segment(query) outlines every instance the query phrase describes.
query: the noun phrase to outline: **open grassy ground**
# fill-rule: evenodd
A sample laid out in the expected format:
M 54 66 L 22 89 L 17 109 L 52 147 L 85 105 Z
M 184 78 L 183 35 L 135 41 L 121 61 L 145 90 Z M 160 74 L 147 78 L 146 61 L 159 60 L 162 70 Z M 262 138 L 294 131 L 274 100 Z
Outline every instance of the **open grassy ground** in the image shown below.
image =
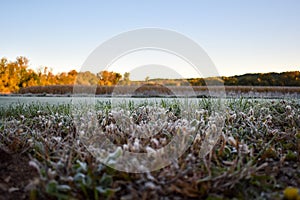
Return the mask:
M 262 86 L 210 86 L 209 89 L 205 86 L 170 86 L 155 84 L 147 84 L 139 86 L 119 86 L 121 85 L 113 86 L 75 86 L 75 93 L 86 93 L 99 95 L 116 96 L 139 96 L 143 97 L 148 96 L 163 96 L 161 97 L 170 96 L 193 96 L 204 97 L 217 96 L 220 92 L 225 92 L 227 97 L 236 97 L 240 96 L 247 97 L 272 98 L 276 98 L 284 96 L 287 96 L 295 98 L 299 98 L 300 91 L 300 87 Z M 20 89 L 19 94 L 58 94 L 71 95 L 74 91 L 74 85 L 53 85 L 51 86 L 37 86 L 22 88 Z M 132 91 L 129 94 L 128 91 Z
M 130 101 L 124 102 L 114 105 L 110 102 L 97 102 L 90 117 L 85 119 L 86 109 L 68 104 L 54 105 L 40 104 L 20 105 L 1 107 L 0 130 L 0 191 L 2 199 L 148 199 L 282 199 L 284 196 L 289 199 L 297 199 L 297 193 L 296 188 L 300 188 L 300 107 L 299 100 L 270 100 L 230 99 L 222 101 L 211 99 L 202 99 L 186 107 L 183 102 L 169 99 L 156 102 L 142 102 L 138 103 Z M 125 150 L 133 152 L 140 152 L 157 151 L 179 134 L 187 135 L 191 141 L 190 145 L 184 153 L 178 159 L 174 159 L 171 165 L 158 170 L 146 173 L 127 173 L 116 170 L 103 164 L 93 156 L 86 145 L 86 141 L 95 125 L 97 136 L 105 136 L 112 142 L 120 147 L 117 152 L 111 152 L 107 156 L 110 161 L 117 160 Z M 138 140 L 131 134 L 134 133 L 143 134 L 155 132 L 155 136 Z M 71 112 L 75 110 L 83 112 Z

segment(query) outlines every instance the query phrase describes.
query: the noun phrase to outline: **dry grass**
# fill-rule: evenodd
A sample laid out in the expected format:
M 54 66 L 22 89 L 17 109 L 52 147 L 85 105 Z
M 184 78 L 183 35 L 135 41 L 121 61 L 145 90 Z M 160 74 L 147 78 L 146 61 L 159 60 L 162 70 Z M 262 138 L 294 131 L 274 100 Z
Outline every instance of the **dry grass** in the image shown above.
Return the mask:
M 252 97 L 278 97 L 287 96 L 300 97 L 300 87 L 264 87 L 258 86 L 254 87 L 250 86 L 210 86 L 209 89 L 205 86 L 195 86 L 191 87 L 187 86 L 177 86 L 151 85 L 146 84 L 141 86 L 81 86 L 65 85 L 43 86 L 38 86 L 23 88 L 18 92 L 21 94 L 57 94 L 68 95 L 75 93 L 103 95 L 124 96 L 195 96 L 202 97 L 217 96 L 224 91 L 224 87 L 226 92 L 226 96 L 231 97 L 241 96 Z

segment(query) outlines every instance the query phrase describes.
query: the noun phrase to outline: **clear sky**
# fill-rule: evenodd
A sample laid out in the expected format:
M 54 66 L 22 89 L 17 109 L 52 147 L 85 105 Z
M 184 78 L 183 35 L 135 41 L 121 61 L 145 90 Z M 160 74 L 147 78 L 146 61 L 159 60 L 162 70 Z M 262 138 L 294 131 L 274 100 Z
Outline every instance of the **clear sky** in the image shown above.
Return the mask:
M 72 69 L 79 69 L 87 57 L 96 47 L 109 38 L 122 32 L 145 27 L 154 27 L 170 29 L 186 35 L 198 43 L 212 59 L 219 71 L 220 75 L 233 75 L 258 72 L 276 72 L 300 70 L 300 0 L 211 0 L 179 1 L 169 0 L 133 1 L 129 0 L 119 1 L 88 1 L 54 0 L 49 1 L 29 0 L 0 0 L 0 20 L 1 24 L 0 41 L 0 57 L 6 57 L 10 60 L 14 60 L 18 56 L 25 56 L 30 59 L 31 68 L 36 69 L 40 66 L 47 66 L 53 68 L 54 72 L 68 71 Z

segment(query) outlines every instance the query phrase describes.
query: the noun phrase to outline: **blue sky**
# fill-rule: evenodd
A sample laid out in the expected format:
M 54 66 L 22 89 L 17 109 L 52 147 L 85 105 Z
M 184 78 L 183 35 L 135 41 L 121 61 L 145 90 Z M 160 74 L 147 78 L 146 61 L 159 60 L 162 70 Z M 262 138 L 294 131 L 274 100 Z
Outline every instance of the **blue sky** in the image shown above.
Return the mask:
M 72 69 L 80 70 L 80 67 L 88 56 L 96 47 L 109 38 L 125 31 L 146 27 L 154 27 L 170 29 L 186 35 L 198 43 L 207 53 L 213 61 L 221 75 L 233 75 L 257 72 L 276 72 L 300 70 L 300 0 L 283 0 L 236 0 L 218 1 L 214 0 L 184 1 L 129 1 L 76 1 L 58 0 L 46 1 L 30 0 L 26 1 L 8 0 L 1 0 L 0 5 L 1 9 L 0 16 L 1 27 L 0 38 L 0 57 L 6 57 L 10 60 L 14 60 L 18 56 L 27 56 L 30 60 L 31 68 L 36 69 L 40 66 L 47 66 L 53 68 L 54 72 L 68 71 Z

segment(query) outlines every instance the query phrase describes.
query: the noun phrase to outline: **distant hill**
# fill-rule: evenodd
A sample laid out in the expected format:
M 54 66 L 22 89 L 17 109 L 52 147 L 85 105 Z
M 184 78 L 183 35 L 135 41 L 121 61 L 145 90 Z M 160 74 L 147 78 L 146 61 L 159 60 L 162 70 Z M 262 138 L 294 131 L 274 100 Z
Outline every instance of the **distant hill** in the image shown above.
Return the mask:
M 269 73 L 261 73 L 247 74 L 227 77 L 223 76 L 221 77 L 199 78 L 188 79 L 188 81 L 191 85 L 198 86 L 202 86 L 207 84 L 210 85 L 218 85 L 223 84 L 229 86 L 300 86 L 300 72 L 298 71 L 294 71 L 290 72 L 286 72 L 278 73 L 273 72 Z

